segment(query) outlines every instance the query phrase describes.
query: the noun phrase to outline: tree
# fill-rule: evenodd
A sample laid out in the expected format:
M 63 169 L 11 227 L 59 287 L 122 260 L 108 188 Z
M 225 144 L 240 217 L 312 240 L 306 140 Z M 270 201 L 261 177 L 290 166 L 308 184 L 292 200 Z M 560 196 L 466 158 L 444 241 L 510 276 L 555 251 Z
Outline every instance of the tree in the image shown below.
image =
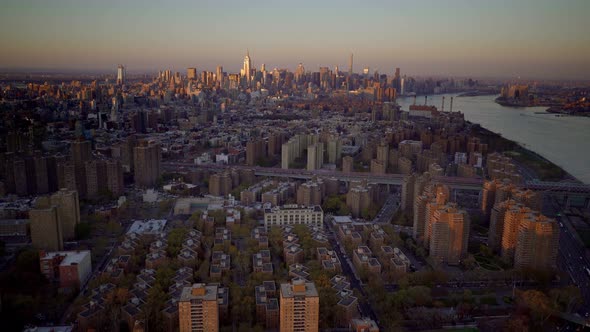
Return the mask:
M 90 237 L 92 231 L 92 227 L 90 223 L 85 222 L 81 222 L 77 224 L 76 223 L 75 230 L 76 238 L 77 240 L 81 240 L 86 239 Z
M 465 269 L 470 270 L 474 269 L 477 263 L 474 256 L 471 254 L 470 254 L 464 259 L 463 259 L 461 263 Z
M 519 306 L 529 309 L 534 322 L 542 326 L 545 321 L 550 317 L 553 311 L 549 298 L 543 292 L 536 290 L 528 290 L 520 292 L 517 302 Z
M 568 313 L 572 311 L 574 307 L 575 307 L 583 302 L 580 289 L 575 286 L 571 285 L 563 288 L 552 289 L 549 294 L 552 302 L 553 307 L 557 308 Z
M 168 242 L 168 245 L 166 249 L 167 253 L 170 257 L 176 257 L 182 248 L 182 244 L 189 230 L 185 228 L 175 228 L 170 231 L 167 238 Z

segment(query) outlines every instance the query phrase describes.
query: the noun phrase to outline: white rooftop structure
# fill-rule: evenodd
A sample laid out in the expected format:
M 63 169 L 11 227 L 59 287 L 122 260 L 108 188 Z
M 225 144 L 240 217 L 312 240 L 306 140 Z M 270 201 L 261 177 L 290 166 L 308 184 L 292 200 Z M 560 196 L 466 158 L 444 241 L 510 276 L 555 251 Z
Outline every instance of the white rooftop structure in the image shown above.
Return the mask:
M 155 235 L 162 233 L 166 225 L 167 220 L 163 219 L 155 220 L 157 219 L 151 219 L 149 220 L 135 220 L 129 229 L 127 234 L 134 233 L 138 234 Z

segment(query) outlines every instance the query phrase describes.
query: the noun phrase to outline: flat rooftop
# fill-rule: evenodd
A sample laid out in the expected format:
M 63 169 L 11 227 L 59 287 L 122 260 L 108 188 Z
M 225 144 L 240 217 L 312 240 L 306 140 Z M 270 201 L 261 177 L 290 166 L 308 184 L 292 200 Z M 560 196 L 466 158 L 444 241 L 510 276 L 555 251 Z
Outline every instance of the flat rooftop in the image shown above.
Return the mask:
M 285 283 L 281 284 L 280 289 L 281 287 L 281 293 L 284 298 L 288 298 L 296 296 L 317 297 L 318 293 L 314 283 L 310 282 L 306 282 L 302 280 L 293 280 L 292 283 Z M 297 286 L 304 286 L 304 291 L 297 291 Z
M 157 234 L 161 233 L 164 229 L 167 223 L 167 219 L 151 219 L 149 220 L 135 220 L 129 229 L 127 234 L 133 233 L 142 234 Z

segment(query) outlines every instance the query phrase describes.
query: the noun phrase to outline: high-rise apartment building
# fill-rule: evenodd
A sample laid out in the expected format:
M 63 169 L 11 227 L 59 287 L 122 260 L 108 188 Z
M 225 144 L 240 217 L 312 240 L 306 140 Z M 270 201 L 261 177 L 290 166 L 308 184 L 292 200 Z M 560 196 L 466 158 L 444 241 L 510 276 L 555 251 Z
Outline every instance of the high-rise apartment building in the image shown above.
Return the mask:
M 143 141 L 138 146 L 134 148 L 134 164 L 135 172 L 134 177 L 136 185 L 143 187 L 154 187 L 160 175 L 161 152 L 159 144 Z
M 30 226 L 31 230 L 31 238 L 33 247 L 40 249 L 52 251 L 58 251 L 63 250 L 63 237 L 59 220 L 57 208 L 56 206 L 44 206 L 42 205 L 29 211 L 29 214 L 31 222 Z
M 402 191 L 401 198 L 400 207 L 403 212 L 407 214 L 411 213 L 413 209 L 414 197 L 414 188 L 416 176 L 412 174 L 404 177 L 402 184 Z
M 219 330 L 218 285 L 207 285 L 198 283 L 188 287 L 183 288 L 178 304 L 179 332 L 215 332 Z
M 307 155 L 308 156 L 307 163 L 307 170 L 316 170 L 321 169 L 323 165 L 324 147 L 324 143 L 316 143 L 308 146 L 308 150 Z
M 280 332 L 317 332 L 319 329 L 319 295 L 314 283 L 300 279 L 296 279 L 289 283 L 280 284 Z
M 346 156 L 342 158 L 342 169 L 343 173 L 350 173 L 354 171 L 354 161 L 353 157 L 349 156 Z
M 260 139 L 254 139 L 247 142 L 246 149 L 246 164 L 250 166 L 256 165 L 258 161 L 262 158 L 266 157 L 266 144 L 264 140 Z
M 231 192 L 232 188 L 232 179 L 229 173 L 225 172 L 221 173 L 212 174 L 209 178 L 209 194 L 216 196 L 223 196 L 227 195 Z
M 92 158 L 92 150 L 90 141 L 79 138 L 71 143 L 71 160 L 74 166 L 75 172 L 76 184 L 76 188 L 82 197 L 85 197 L 87 192 L 86 173 L 86 169 L 85 165 L 86 161 L 90 161 Z
M 559 226 L 555 220 L 538 214 L 534 219 L 526 219 L 521 222 L 518 229 L 517 244 L 514 259 L 514 267 L 518 269 L 525 268 L 539 270 L 550 270 L 555 268 L 559 244 Z
M 371 188 L 362 184 L 352 187 L 346 195 L 346 203 L 348 207 L 351 211 L 352 217 L 360 217 L 364 210 L 368 209 L 372 203 Z
M 62 237 L 66 240 L 71 240 L 75 238 L 75 231 L 76 227 L 80 222 L 80 208 L 79 199 L 77 191 L 62 189 L 50 196 L 50 205 L 57 207 L 58 216 L 61 230 Z
M 465 211 L 457 208 L 456 204 L 449 203 L 435 210 L 433 217 L 429 221 L 431 229 L 430 250 L 430 255 L 436 262 L 445 263 L 451 265 L 458 265 L 462 259 L 467 254 L 467 250 L 470 224 L 469 217 Z
M 116 160 L 106 160 L 106 167 L 107 183 L 106 185 L 108 190 L 112 195 L 114 197 L 118 197 L 123 194 L 124 190 L 124 180 L 123 169 L 120 161 Z

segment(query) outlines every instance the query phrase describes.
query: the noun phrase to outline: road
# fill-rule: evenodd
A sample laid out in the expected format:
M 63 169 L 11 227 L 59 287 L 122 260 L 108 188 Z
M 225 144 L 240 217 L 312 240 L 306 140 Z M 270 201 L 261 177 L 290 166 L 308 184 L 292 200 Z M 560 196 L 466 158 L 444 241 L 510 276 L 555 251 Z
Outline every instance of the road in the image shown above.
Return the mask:
M 326 227 L 326 233 L 329 241 L 341 262 L 342 270 L 343 274 L 347 276 L 350 282 L 351 288 L 359 291 L 366 300 L 368 296 L 362 286 L 362 283 L 358 277 L 350 260 L 346 255 L 344 249 L 334 235 L 332 222 L 328 221 L 324 223 L 324 227 Z M 361 317 L 369 317 L 376 322 L 378 322 L 377 316 L 371 306 L 368 302 L 361 303 L 359 302 L 359 306 Z
M 394 174 L 390 173 L 386 174 L 378 175 L 365 172 L 356 172 L 344 173 L 340 171 L 325 170 L 323 169 L 310 171 L 303 169 L 287 169 L 268 167 L 256 167 L 241 165 L 220 165 L 214 164 L 202 165 L 198 165 L 188 162 L 162 162 L 162 168 L 170 172 L 175 172 L 186 171 L 194 169 L 199 169 L 217 172 L 227 170 L 234 169 L 238 170 L 243 169 L 254 170 L 256 175 L 260 176 L 281 177 L 300 179 L 310 179 L 315 176 L 320 176 L 335 177 L 342 181 L 353 181 L 368 180 L 374 183 L 382 184 L 401 185 L 406 175 L 402 174 Z M 452 177 L 440 176 L 434 178 L 435 181 L 446 184 L 453 189 L 482 190 L 483 179 Z
M 373 223 L 385 223 L 390 224 L 391 220 L 397 211 L 399 207 L 399 194 L 390 194 L 387 198 L 377 216 L 374 218 Z

